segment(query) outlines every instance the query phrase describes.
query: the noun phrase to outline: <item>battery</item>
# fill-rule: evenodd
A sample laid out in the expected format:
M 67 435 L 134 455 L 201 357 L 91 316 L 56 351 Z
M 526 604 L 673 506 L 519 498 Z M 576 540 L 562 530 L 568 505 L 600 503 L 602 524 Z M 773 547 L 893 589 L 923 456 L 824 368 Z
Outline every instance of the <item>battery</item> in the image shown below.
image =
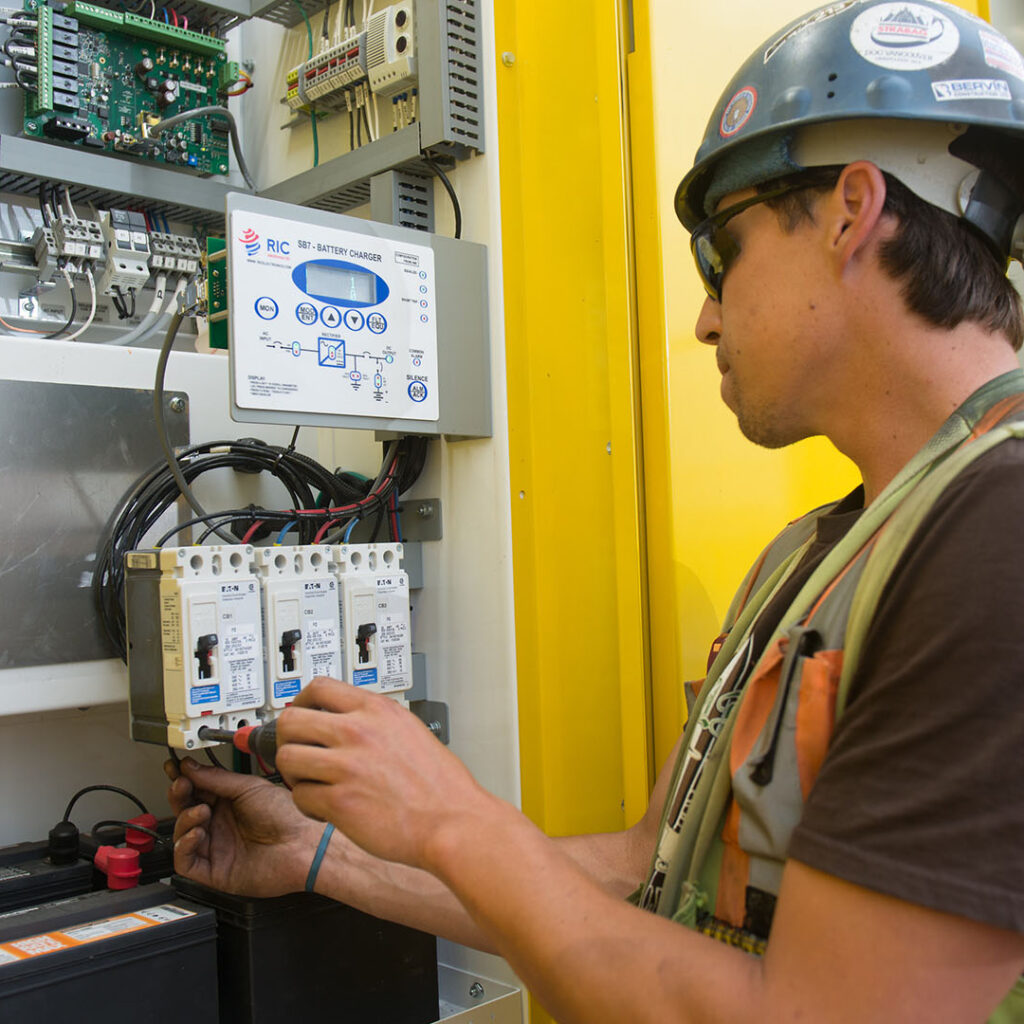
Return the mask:
M 0 916 L 0 1021 L 46 1021 L 73 1020 L 77 1024 L 108 1024 L 121 1007 L 153 1024 L 218 1024 L 215 915 L 211 910 L 182 898 L 166 885 L 156 884 L 118 892 L 96 892 Z
M 68 864 L 54 865 L 47 860 L 48 846 L 46 841 L 21 843 L 0 850 L 0 913 L 36 905 L 63 897 L 87 892 L 91 889 L 92 866 L 88 860 L 80 859 Z
M 316 894 L 299 893 L 265 900 L 224 894 L 175 875 L 171 884 L 190 899 L 217 910 L 221 1024 L 279 1024 L 283 1021 L 380 1021 L 389 1024 L 430 1024 L 438 1019 L 438 992 L 435 937 L 371 916 Z

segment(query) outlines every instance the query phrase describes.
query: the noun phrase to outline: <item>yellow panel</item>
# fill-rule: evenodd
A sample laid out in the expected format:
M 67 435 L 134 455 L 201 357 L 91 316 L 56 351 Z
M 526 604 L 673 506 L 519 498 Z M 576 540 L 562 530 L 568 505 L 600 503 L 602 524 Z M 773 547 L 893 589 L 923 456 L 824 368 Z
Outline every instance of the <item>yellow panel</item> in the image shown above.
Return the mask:
M 636 408 L 636 355 L 621 54 L 622 36 L 616 7 L 595 5 L 593 16 L 581 17 L 577 6 L 505 1 L 495 7 L 496 26 L 502 233 L 506 321 L 520 736 L 524 811 L 552 834 L 620 828 L 643 812 L 650 783 L 639 458 Z

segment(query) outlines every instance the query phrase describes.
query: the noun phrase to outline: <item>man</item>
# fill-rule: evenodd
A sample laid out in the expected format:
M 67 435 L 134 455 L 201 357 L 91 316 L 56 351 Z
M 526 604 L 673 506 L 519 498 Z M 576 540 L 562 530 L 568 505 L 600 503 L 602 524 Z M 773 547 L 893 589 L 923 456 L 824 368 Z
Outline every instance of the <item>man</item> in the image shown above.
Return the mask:
M 659 778 L 645 819 L 622 834 L 549 840 L 512 807 L 481 790 L 458 760 L 395 703 L 329 680 L 314 681 L 279 719 L 279 765 L 293 792 L 186 762 L 172 789 L 178 871 L 229 891 L 271 895 L 309 887 L 372 913 L 501 953 L 559 1021 L 984 1021 L 1007 996 L 1024 963 L 1024 788 L 1019 767 L 1024 731 L 1023 533 L 1015 523 L 1024 489 L 1024 382 L 1015 353 L 1023 337 L 1020 305 L 1003 275 L 1024 203 L 1019 173 L 1024 136 L 1024 61 L 990 27 L 942 3 L 843 0 L 789 26 L 754 54 L 725 91 L 676 202 L 709 294 L 696 325 L 699 339 L 716 347 L 724 400 L 754 442 L 772 447 L 824 433 L 861 468 L 864 488 L 792 525 L 769 548 L 741 588 L 686 733 Z M 1005 1002 L 999 1020 L 1024 1020 L 1021 1003 Z

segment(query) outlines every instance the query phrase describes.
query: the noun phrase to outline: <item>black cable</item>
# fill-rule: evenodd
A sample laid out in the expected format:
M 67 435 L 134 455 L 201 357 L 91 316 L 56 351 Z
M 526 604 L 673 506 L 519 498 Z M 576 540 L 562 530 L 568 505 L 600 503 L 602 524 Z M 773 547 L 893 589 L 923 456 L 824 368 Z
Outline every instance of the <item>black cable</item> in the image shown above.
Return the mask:
M 208 513 L 198 502 L 181 471 L 177 458 L 171 445 L 164 414 L 164 381 L 167 361 L 178 330 L 184 318 L 182 312 L 178 311 L 173 316 L 163 343 L 158 361 L 154 391 L 154 413 L 159 438 L 170 471 L 178 485 L 180 492 L 199 517 L 205 517 Z M 233 544 L 236 539 L 218 529 L 214 532 L 228 544 Z
M 224 766 L 214 754 L 211 748 L 205 748 L 206 755 L 210 762 L 213 766 L 222 770 L 226 770 Z
M 119 286 L 114 286 L 110 295 L 111 301 L 118 315 L 119 319 L 126 319 L 129 315 Z
M 136 306 L 137 290 L 134 286 L 129 289 L 130 306 L 128 309 L 128 319 L 134 316 L 136 312 Z
M 349 110 L 349 146 L 350 152 L 356 148 L 355 143 L 355 110 Z
M 41 181 L 39 185 L 39 205 L 44 227 L 50 227 L 50 216 L 47 207 L 48 203 L 47 192 L 47 182 Z
M 462 222 L 461 208 L 455 191 L 449 179 L 441 168 L 425 150 L 422 155 L 425 163 L 440 179 L 443 186 L 448 194 L 453 206 L 455 223 L 453 238 L 461 238 Z
M 159 833 L 154 830 L 147 827 L 125 821 L 109 819 L 106 819 L 95 823 L 90 831 L 93 835 L 102 828 L 121 827 L 127 830 L 138 831 L 150 836 L 158 841 L 163 838 Z
M 286 488 L 291 505 L 276 511 L 255 506 L 210 512 L 175 525 L 160 538 L 159 547 L 183 529 L 202 524 L 207 528 L 203 540 L 214 530 L 235 521 L 252 523 L 259 519 L 280 526 L 297 518 L 301 543 L 310 543 L 326 521 L 371 517 L 386 509 L 396 487 L 401 493 L 415 481 L 424 464 L 428 443 L 426 438 L 407 437 L 387 442 L 379 471 L 373 481 L 339 470 L 332 471 L 290 447 L 298 439 L 294 432 L 289 447 L 274 446 L 254 439 L 208 441 L 180 449 L 175 460 L 188 484 L 207 472 L 225 469 L 254 473 L 268 472 Z M 92 590 L 98 614 L 115 652 L 125 660 L 124 559 L 127 552 L 154 545 L 149 540 L 151 532 L 180 497 L 180 488 L 165 457 L 152 465 L 127 491 L 110 517 L 98 544 Z M 322 539 L 321 543 L 335 543 L 343 537 L 344 526 L 336 534 Z M 240 535 L 230 543 L 240 543 Z
M 70 329 L 78 312 L 78 306 L 76 293 L 73 278 L 68 274 L 68 281 L 70 290 L 71 304 L 71 310 L 68 318 L 65 324 L 56 331 L 45 335 L 45 339 L 55 339 Z
M 361 109 L 362 111 L 362 120 L 365 126 L 367 141 L 372 141 L 372 133 L 368 116 L 368 109 L 367 111 L 368 100 Z
M 68 821 L 72 810 L 78 799 L 89 792 L 100 791 L 112 792 L 123 796 L 133 801 L 140 809 L 143 814 L 150 813 L 140 799 L 125 789 L 110 785 L 102 784 L 86 786 L 73 795 L 68 804 L 62 821 Z

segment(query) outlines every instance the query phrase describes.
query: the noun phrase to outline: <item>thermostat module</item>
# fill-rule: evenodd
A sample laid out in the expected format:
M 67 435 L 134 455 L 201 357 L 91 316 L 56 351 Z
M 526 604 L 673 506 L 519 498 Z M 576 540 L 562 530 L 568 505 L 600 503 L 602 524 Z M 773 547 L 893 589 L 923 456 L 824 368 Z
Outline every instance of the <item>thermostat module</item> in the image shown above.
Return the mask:
M 490 436 L 491 426 L 485 247 L 474 243 L 234 193 L 227 196 L 229 325 L 233 419 L 242 422 L 272 422 L 462 437 Z

